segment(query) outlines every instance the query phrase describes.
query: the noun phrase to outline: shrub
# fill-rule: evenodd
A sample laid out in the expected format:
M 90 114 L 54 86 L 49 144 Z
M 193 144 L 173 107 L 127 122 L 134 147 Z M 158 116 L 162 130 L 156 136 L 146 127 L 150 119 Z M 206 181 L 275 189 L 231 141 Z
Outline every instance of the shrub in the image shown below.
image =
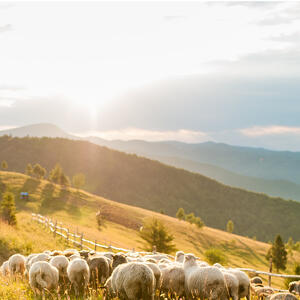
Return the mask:
M 296 263 L 294 266 L 293 270 L 293 274 L 296 275 L 300 275 L 300 263 Z M 296 278 L 286 278 L 285 281 L 285 286 L 288 290 L 289 284 L 289 283 L 293 281 L 297 281 L 300 279 Z
M 217 263 L 224 264 L 226 263 L 226 258 L 224 254 L 220 249 L 215 248 L 211 248 L 207 250 L 206 250 L 204 254 L 208 262 L 211 264 Z

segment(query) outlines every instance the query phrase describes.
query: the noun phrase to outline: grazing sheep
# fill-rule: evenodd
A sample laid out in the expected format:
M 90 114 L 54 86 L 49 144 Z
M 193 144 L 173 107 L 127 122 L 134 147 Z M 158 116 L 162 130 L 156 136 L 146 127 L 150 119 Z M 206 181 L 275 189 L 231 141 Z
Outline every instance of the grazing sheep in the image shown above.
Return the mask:
M 226 291 L 224 275 L 222 273 L 218 268 L 214 267 L 199 267 L 197 264 L 196 257 L 192 254 L 186 254 L 183 265 L 185 276 L 185 287 L 187 298 L 191 299 L 199 297 L 203 299 L 207 298 L 213 300 L 226 299 Z
M 161 284 L 161 292 L 168 294 L 175 297 L 184 297 L 185 293 L 185 275 L 184 270 L 182 266 L 172 265 L 162 269 Z
M 64 282 L 67 277 L 67 269 L 69 262 L 69 260 L 63 255 L 56 255 L 58 256 L 54 256 L 50 261 L 50 264 L 58 269 L 59 273 L 59 277 L 61 282 Z
M 142 299 L 145 300 L 153 300 L 154 298 L 155 279 L 152 270 L 146 265 L 142 263 L 136 262 L 132 262 L 130 263 L 122 264 L 117 267 L 113 272 L 111 281 L 113 290 L 121 299 L 134 300 Z
M 42 291 L 45 289 L 49 290 L 58 288 L 59 273 L 58 270 L 47 262 L 43 261 L 39 261 L 34 263 L 33 263 L 30 269 L 29 274 L 29 281 L 30 285 L 35 292 L 38 291 L 36 290 Z
M 63 251 L 63 255 L 67 257 L 69 257 L 75 254 L 79 255 L 80 256 L 79 252 L 75 249 L 67 249 Z
M 202 261 L 198 261 L 197 263 L 199 267 L 209 267 L 210 265 L 206 262 Z
M 71 261 L 78 258 L 80 258 L 82 257 L 78 254 L 74 254 L 70 256 L 67 258 Z
M 50 256 L 48 254 L 44 253 L 40 253 L 38 254 L 37 254 L 31 258 L 30 262 L 30 266 L 34 263 L 40 261 L 44 261 L 48 262 L 50 260 Z
M 89 266 L 90 270 L 90 281 L 92 282 L 94 287 L 95 287 L 96 289 L 98 284 L 104 284 L 108 278 L 110 270 L 109 265 L 108 258 L 107 258 L 103 256 L 98 256 L 87 259 L 87 262 Z
M 262 300 L 271 295 L 274 294 L 274 290 L 270 287 L 259 286 L 259 284 L 255 286 L 251 286 L 251 289 L 253 293 L 257 298 L 258 300 Z
M 273 295 L 268 299 L 271 300 L 298 300 L 298 298 L 292 294 L 288 293 L 277 293 Z
M 153 259 L 157 261 L 160 261 L 162 259 L 168 259 L 168 256 L 164 254 L 149 254 L 151 255 L 146 255 L 145 254 L 144 259 L 150 259 L 148 258 Z
M 0 270 L 1 274 L 5 276 L 9 274 L 10 273 L 9 269 L 9 265 L 8 260 L 4 262 L 3 263 L 0 268 Z
M 50 256 L 54 256 L 63 255 L 63 252 L 59 250 L 55 250 L 51 252 L 50 255 Z
M 148 262 L 156 264 L 158 262 L 154 259 L 148 258 L 150 259 L 146 259 L 145 262 Z
M 250 281 L 251 284 L 263 284 L 263 282 L 261 278 L 262 277 L 256 276 L 250 279 Z
M 248 276 L 242 271 L 235 269 L 229 269 L 226 271 L 234 275 L 235 275 L 239 282 L 239 299 L 246 297 L 247 300 L 250 300 L 250 281 Z
M 113 254 L 112 261 L 113 259 L 112 264 L 112 269 L 114 270 L 118 265 L 123 264 L 128 262 L 127 258 L 122 254 L 115 254 L 114 256 Z
M 290 282 L 289 285 L 289 292 L 294 293 L 300 295 L 300 281 L 292 281 L 294 282 Z
M 116 295 L 113 290 L 112 285 L 112 277 L 110 276 L 107 280 L 103 288 L 104 288 L 104 294 L 103 292 L 104 299 L 112 299 L 116 297 Z
M 84 291 L 85 287 L 88 285 L 90 277 L 90 272 L 89 267 L 86 261 L 80 258 L 74 258 L 69 264 L 67 268 L 67 271 L 68 277 L 72 285 L 74 286 L 75 292 L 78 295 L 80 291 Z
M 223 271 L 223 273 L 225 281 L 228 298 L 232 298 L 232 300 L 238 300 L 239 298 L 239 292 L 238 294 L 239 288 L 239 282 L 238 280 L 233 274 Z
M 152 271 L 154 275 L 155 279 L 155 290 L 159 290 L 160 288 L 161 283 L 161 279 L 162 273 L 159 267 L 154 263 L 148 262 L 143 263 L 148 266 Z
M 25 258 L 25 266 L 28 273 L 31 265 L 31 259 L 38 254 L 35 253 L 33 253 L 31 254 Z
M 175 262 L 182 263 L 183 263 L 184 259 L 184 255 L 185 255 L 183 251 L 177 251 L 175 257 Z
M 160 262 L 157 263 L 164 263 L 168 264 L 172 263 L 172 261 L 168 259 L 164 258 L 158 261 Z
M 166 268 L 170 267 L 170 264 L 163 263 L 159 263 L 158 266 L 160 269 L 161 270 L 165 269 Z
M 10 274 L 14 274 L 18 273 L 23 275 L 25 271 L 25 264 L 26 260 L 24 256 L 20 254 L 15 254 L 11 256 L 8 261 L 8 266 Z

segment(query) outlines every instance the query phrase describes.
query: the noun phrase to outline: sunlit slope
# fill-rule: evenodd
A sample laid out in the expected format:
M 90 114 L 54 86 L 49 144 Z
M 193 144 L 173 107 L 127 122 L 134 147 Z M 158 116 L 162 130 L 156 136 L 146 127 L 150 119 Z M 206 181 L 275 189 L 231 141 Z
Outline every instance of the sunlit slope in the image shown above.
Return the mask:
M 22 174 L 10 172 L 0 172 L 0 180 L 1 192 L 8 189 L 18 195 L 20 191 L 26 190 L 31 194 L 28 202 L 21 200 L 17 197 L 18 217 L 18 236 L 24 236 L 29 245 L 30 251 L 40 251 L 44 247 L 60 248 L 65 246 L 63 242 L 56 244 L 55 240 L 42 227 L 31 222 L 31 212 L 41 213 L 61 222 L 72 231 L 84 232 L 85 237 L 103 244 L 110 244 L 131 249 L 140 250 L 142 245 L 138 235 L 138 231 L 144 220 L 154 217 L 164 222 L 168 228 L 174 235 L 177 248 L 186 252 L 193 252 L 197 255 L 204 258 L 204 251 L 212 247 L 222 249 L 226 256 L 228 265 L 239 267 L 249 267 L 266 270 L 268 269 L 268 263 L 264 257 L 270 245 L 244 237 L 207 227 L 200 229 L 193 225 L 162 214 L 108 200 L 98 196 L 76 189 L 64 189 L 45 180 L 39 181 Z M 106 219 L 106 225 L 100 232 L 97 227 L 95 214 L 100 207 Z M 300 260 L 300 253 L 295 252 L 293 258 L 289 260 L 289 270 L 291 270 L 293 262 Z M 1 229 L 2 240 L 8 236 Z M 17 249 L 28 253 L 25 245 L 23 250 L 19 246 Z M 9 227 L 1 225 L 7 231 Z
M 33 164 L 37 162 L 46 167 L 49 172 L 57 162 L 61 164 L 67 175 L 71 176 L 78 172 L 83 172 L 87 178 L 87 183 L 84 189 L 91 192 L 116 201 L 156 211 L 163 210 L 166 214 L 174 216 L 179 207 L 183 207 L 187 213 L 192 212 L 201 217 L 208 226 L 220 229 L 224 229 L 228 220 L 232 219 L 235 224 L 235 229 L 238 234 L 251 237 L 255 236 L 260 240 L 267 241 L 273 239 L 276 234 L 280 233 L 286 241 L 291 235 L 295 240 L 300 240 L 300 203 L 269 197 L 267 195 L 249 192 L 241 189 L 226 186 L 204 176 L 165 165 L 156 161 L 116 151 L 87 142 L 56 138 L 12 138 L 7 136 L 0 138 L 0 157 L 8 162 L 9 169 L 23 172 L 28 162 Z

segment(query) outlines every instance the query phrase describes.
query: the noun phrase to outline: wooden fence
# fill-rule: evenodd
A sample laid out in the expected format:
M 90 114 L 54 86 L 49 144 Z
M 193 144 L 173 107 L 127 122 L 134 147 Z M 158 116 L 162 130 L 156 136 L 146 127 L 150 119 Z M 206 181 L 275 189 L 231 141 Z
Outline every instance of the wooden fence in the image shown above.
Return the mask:
M 84 238 L 84 233 L 78 233 L 78 229 L 76 233 L 73 233 L 67 228 L 62 227 L 62 223 L 54 221 L 50 218 L 45 217 L 39 214 L 32 213 L 32 219 L 50 229 L 54 236 L 58 235 L 67 240 L 67 244 L 71 243 L 74 245 L 78 246 L 81 250 L 86 249 L 92 251 L 92 250 L 97 251 L 97 249 L 105 249 L 109 251 L 120 251 L 132 254 L 132 256 L 152 254 L 154 253 L 161 254 L 156 252 L 155 245 L 153 251 L 154 252 L 136 252 L 134 248 L 132 249 L 127 249 L 113 246 L 110 244 L 109 246 L 97 243 L 97 239 L 94 242 Z M 269 276 L 269 286 L 271 286 L 271 278 L 274 277 L 287 278 L 291 278 L 300 279 L 300 275 L 295 275 L 277 274 L 271 272 L 272 268 L 272 262 L 270 268 L 270 272 L 262 271 L 246 268 L 236 268 L 242 271 L 248 272 L 259 275 L 259 274 Z M 167 254 L 163 254 L 170 258 L 174 260 L 174 256 Z M 284 291 L 286 290 L 273 289 L 279 291 Z

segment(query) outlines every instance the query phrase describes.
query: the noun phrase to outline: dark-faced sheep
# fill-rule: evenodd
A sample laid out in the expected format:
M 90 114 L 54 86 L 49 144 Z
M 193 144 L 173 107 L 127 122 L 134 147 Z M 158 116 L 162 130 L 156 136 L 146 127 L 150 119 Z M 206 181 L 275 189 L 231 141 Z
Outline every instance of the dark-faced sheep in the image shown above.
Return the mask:
M 292 281 L 294 282 L 290 282 L 289 285 L 289 292 L 294 293 L 298 295 L 300 295 L 300 281 Z
M 90 270 L 90 283 L 91 281 L 93 288 L 97 288 L 98 285 L 103 284 L 105 283 L 109 276 L 110 269 L 109 268 L 109 263 L 107 258 L 103 256 L 97 256 L 88 259 L 87 262 L 89 266 Z
M 128 262 L 127 257 L 126 259 L 125 255 L 121 254 L 115 254 L 114 256 L 113 254 L 112 261 L 112 269 L 114 270 L 118 265 L 123 264 Z

